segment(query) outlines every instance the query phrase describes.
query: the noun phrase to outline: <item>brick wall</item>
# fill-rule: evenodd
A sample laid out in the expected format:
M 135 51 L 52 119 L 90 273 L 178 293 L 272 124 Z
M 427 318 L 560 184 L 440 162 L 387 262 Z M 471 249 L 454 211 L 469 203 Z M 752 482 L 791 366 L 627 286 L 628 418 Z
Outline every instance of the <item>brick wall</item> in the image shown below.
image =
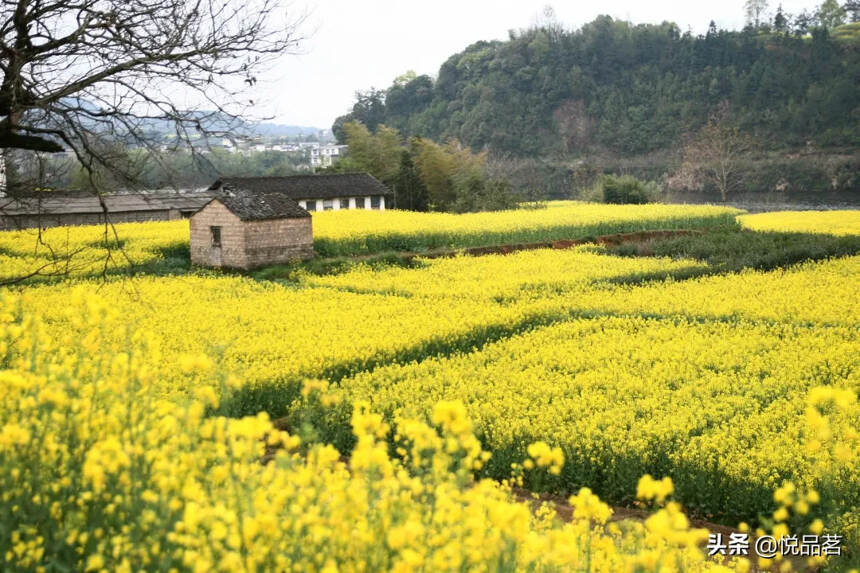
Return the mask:
M 304 260 L 314 256 L 313 248 L 312 221 L 310 217 L 294 218 L 245 222 L 245 239 L 247 263 L 247 268 L 257 267 L 275 264 L 279 264 L 298 259 Z
M 245 252 L 245 240 L 244 225 L 241 220 L 217 200 L 213 200 L 200 211 L 193 215 L 190 219 L 190 251 L 192 264 L 204 266 L 236 268 L 249 268 Z M 221 247 L 213 246 L 211 227 L 216 226 L 221 227 Z
M 216 199 L 190 218 L 190 248 L 192 265 L 246 269 L 288 262 L 294 260 L 314 257 L 311 217 L 243 222 Z M 212 246 L 212 226 L 221 226 L 221 248 Z

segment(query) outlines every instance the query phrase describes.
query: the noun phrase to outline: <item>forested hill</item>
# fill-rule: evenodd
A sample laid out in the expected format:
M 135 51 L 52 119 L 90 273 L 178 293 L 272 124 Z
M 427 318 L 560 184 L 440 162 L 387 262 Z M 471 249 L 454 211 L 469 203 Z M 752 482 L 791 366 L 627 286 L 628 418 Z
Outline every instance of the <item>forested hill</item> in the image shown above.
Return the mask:
M 675 24 L 635 25 L 603 16 L 573 32 L 552 25 L 511 34 L 508 41 L 477 42 L 444 62 L 435 80 L 427 76 L 404 75 L 387 89 L 361 93 L 352 112 L 334 122 L 335 135 L 342 134 L 342 122 L 355 118 L 373 129 L 381 123 L 407 134 L 442 140 L 454 137 L 475 150 L 487 149 L 519 156 L 573 155 L 600 149 L 624 155 L 652 152 L 674 146 L 685 133 L 696 130 L 706 122 L 710 111 L 721 101 L 729 101 L 734 122 L 768 149 L 813 144 L 819 147 L 860 145 L 860 23 L 832 29 L 791 30 L 787 25 L 738 32 L 717 30 L 713 25 L 702 37 L 681 32 Z

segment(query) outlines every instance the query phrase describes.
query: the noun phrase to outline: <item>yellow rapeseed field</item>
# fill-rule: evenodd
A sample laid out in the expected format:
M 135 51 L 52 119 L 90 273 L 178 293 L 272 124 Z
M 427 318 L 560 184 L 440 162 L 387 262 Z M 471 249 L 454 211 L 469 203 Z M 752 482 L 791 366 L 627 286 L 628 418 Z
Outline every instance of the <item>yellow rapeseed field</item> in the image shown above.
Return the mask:
M 428 359 L 418 364 L 399 362 L 341 380 L 338 391 L 346 400 L 369 399 L 381 412 L 425 415 L 438 399 L 462 399 L 497 459 L 519 457 L 529 440 L 541 438 L 566 448 L 569 460 L 580 460 L 582 468 L 568 463 L 562 482 L 592 484 L 613 499 L 632 499 L 632 485 L 639 474 L 660 469 L 672 474 L 685 502 L 707 515 L 752 516 L 767 509 L 770 499 L 764 494 L 785 478 L 812 485 L 828 473 L 804 462 L 803 395 L 824 379 L 835 386 L 857 390 L 860 341 L 860 256 L 800 265 L 787 270 L 740 273 L 634 285 L 613 283 L 626 272 L 632 275 L 683 268 L 683 262 L 654 259 L 618 259 L 579 248 L 569 251 L 534 251 L 505 256 L 432 260 L 423 269 L 355 270 L 338 276 L 306 277 L 309 284 L 336 286 L 421 299 L 421 309 L 443 299 L 447 308 L 470 299 L 475 308 L 528 308 L 548 316 L 568 316 L 564 322 L 502 340 L 470 353 Z M 856 476 L 841 485 L 843 491 L 860 490 Z
M 508 260 L 503 257 L 440 259 L 402 279 L 402 295 L 384 283 L 389 275 L 399 276 L 396 271 L 377 273 L 361 269 L 345 275 L 353 284 L 338 284 L 338 277 L 306 277 L 302 288 L 235 276 L 117 277 L 97 284 L 99 295 L 112 301 L 129 322 L 156 333 L 167 354 L 162 364 L 153 366 L 161 371 L 159 379 L 166 392 L 181 392 L 186 386 L 183 375 L 171 367 L 186 353 L 208 353 L 225 370 L 240 376 L 246 386 L 292 383 L 305 377 L 336 376 L 366 369 L 375 364 L 419 358 L 454 346 L 468 348 L 484 339 L 543 322 L 567 318 L 574 309 L 565 299 L 549 294 L 588 287 L 591 281 L 647 272 L 677 270 L 700 266 L 693 262 L 662 259 L 624 259 L 573 250 L 523 252 Z M 93 287 L 92 281 L 29 286 L 19 301 L 25 309 L 45 319 L 55 335 L 73 339 L 84 335 L 69 316 L 68 299 Z M 440 292 L 457 271 L 467 274 L 456 289 L 446 294 Z M 514 268 L 503 264 L 520 262 L 532 269 L 529 273 L 509 272 Z M 413 295 L 405 290 L 423 284 L 425 291 Z M 286 401 L 279 405 L 265 404 L 268 409 L 286 408 Z M 495 264 L 494 272 L 484 265 Z
M 102 226 L 55 227 L 43 230 L 31 229 L 0 232 L 0 280 L 22 277 L 35 272 L 42 276 L 62 278 L 73 277 L 83 277 L 126 270 L 132 265 L 145 266 L 161 261 L 167 253 L 178 250 L 188 256 L 189 231 L 187 220 L 170 222 L 126 223 L 107 227 Z
M 165 399 L 152 391 L 154 379 L 150 365 L 163 360 L 157 345 L 148 333 L 129 330 L 119 314 L 97 299 L 73 304 L 81 330 L 89 326 L 90 335 L 71 344 L 50 339 L 37 319 L 19 314 L 15 301 L 5 297 L 0 308 L 0 398 L 5 406 L 0 411 L 0 524 L 0 562 L 5 570 L 48 570 L 55 567 L 87 571 L 408 571 L 633 570 L 730 570 L 706 560 L 699 545 L 708 532 L 692 528 L 676 503 L 668 503 L 645 522 L 606 525 L 612 511 L 585 487 L 569 499 L 575 514 L 569 523 L 560 523 L 549 506 L 536 513 L 526 504 L 515 502 L 505 484 L 473 478 L 473 472 L 492 457 L 477 441 L 462 403 L 441 401 L 432 411 L 431 424 L 399 418 L 396 437 L 405 455 L 391 458 L 386 441 L 391 426 L 359 403 L 350 419 L 356 442 L 347 466 L 331 445 L 304 444 L 299 437 L 275 429 L 265 413 L 237 419 L 206 415 L 206 407 L 218 404 L 210 386 L 201 385 L 191 399 Z M 202 381 L 217 375 L 206 356 L 190 357 L 180 366 L 186 377 Z M 557 467 L 564 459 L 544 460 L 545 444 L 535 443 L 528 461 L 536 473 Z M 127 342 L 120 349 L 102 335 L 122 330 Z M 642 481 L 640 497 L 645 500 L 655 496 L 649 479 Z M 750 569 L 744 558 L 727 564 L 739 570 Z
M 188 356 L 178 366 L 187 378 L 200 383 L 190 396 L 165 398 L 152 390 L 158 385 L 152 366 L 164 359 L 154 335 L 129 329 L 121 315 L 101 298 L 84 298 L 69 305 L 77 327 L 89 335 L 73 341 L 53 339 L 38 319 L 22 313 L 17 301 L 5 295 L 0 306 L 0 448 L 1 560 L 6 570 L 47 570 L 52 566 L 88 571 L 178 570 L 199 571 L 522 571 L 677 571 L 748 571 L 751 561 L 740 557 L 720 564 L 706 559 L 701 547 L 708 531 L 691 527 L 678 502 L 665 502 L 673 492 L 672 480 L 644 477 L 637 485 L 638 498 L 656 503 L 658 510 L 644 522 L 608 523 L 613 511 L 586 487 L 569 497 L 573 519 L 561 523 L 550 505 L 537 510 L 514 499 L 507 484 L 472 477 L 493 456 L 480 445 L 462 402 L 440 401 L 427 422 L 398 416 L 394 438 L 401 455 L 392 458 L 386 440 L 394 429 L 365 403 L 356 403 L 349 423 L 356 443 L 347 465 L 332 446 L 312 443 L 275 428 L 265 413 L 235 419 L 206 415 L 206 408 L 218 405 L 218 397 L 206 380 L 220 375 L 206 356 Z M 556 475 L 566 462 L 558 450 L 536 441 L 521 465 L 536 474 Z M 323 384 L 308 383 L 302 391 L 304 396 L 333 400 Z M 114 344 L 116 332 L 126 341 L 120 348 Z
M 568 201 L 548 202 L 543 208 L 483 213 L 460 214 L 359 210 L 314 213 L 315 250 L 323 256 L 368 253 L 390 250 L 419 250 L 503 244 L 539 242 L 653 229 L 685 229 L 719 225 L 731 225 L 738 210 L 726 207 L 669 205 L 609 205 Z
M 692 528 L 684 512 L 734 525 L 744 519 L 765 535 L 841 533 L 850 564 L 860 548 L 860 407 L 856 400 L 860 384 L 860 256 L 826 260 L 769 272 L 747 271 L 686 279 L 672 278 L 709 271 L 705 263 L 683 259 L 611 256 L 591 247 L 421 261 L 412 268 L 356 266 L 338 274 L 295 273 L 289 283 L 158 265 L 188 249 L 185 222 L 117 225 L 125 250 L 137 265 L 173 274 L 99 277 L 101 251 L 68 276 L 0 289 L 0 568 L 12 570 L 522 571 L 650 571 L 749 570 L 756 558 L 717 562 L 704 556 L 705 531 Z M 0 233 L 1 275 L 11 276 L 46 258 L 31 232 Z M 392 216 L 392 230 L 408 220 L 404 213 L 315 214 L 316 231 L 354 249 L 365 216 Z M 539 509 L 515 500 L 511 485 L 560 494 L 572 507 L 572 521 L 560 522 L 549 505 Z M 54 240 L 66 237 L 68 246 L 98 245 L 103 227 L 48 230 Z M 648 520 L 615 522 L 606 503 L 637 503 L 654 508 Z M 508 212 L 475 219 L 499 230 L 516 226 Z M 469 231 L 439 225 L 439 231 L 469 245 Z M 586 214 L 583 205 L 552 205 L 542 215 L 558 209 Z
M 439 213 L 415 213 L 399 211 L 368 211 L 362 210 L 314 213 L 314 247 L 320 256 L 362 254 L 394 250 L 419 250 L 573 239 L 602 234 L 650 229 L 687 228 L 733 224 L 737 210 L 724 207 L 656 205 L 641 206 L 599 205 L 571 202 L 552 202 L 542 209 L 459 215 Z M 41 231 L 30 229 L 0 233 L 0 280 L 24 276 L 38 269 L 41 275 L 84 277 L 126 270 L 133 266 L 139 271 L 175 272 L 186 268 L 157 268 L 168 257 L 179 257 L 187 261 L 189 233 L 187 220 L 93 226 L 51 228 Z
M 743 215 L 738 217 L 739 222 L 745 227 L 755 230 L 764 231 L 818 233 L 838 235 L 860 235 L 860 210 L 835 210 L 831 211 L 789 211 L 773 212 L 750 215 Z

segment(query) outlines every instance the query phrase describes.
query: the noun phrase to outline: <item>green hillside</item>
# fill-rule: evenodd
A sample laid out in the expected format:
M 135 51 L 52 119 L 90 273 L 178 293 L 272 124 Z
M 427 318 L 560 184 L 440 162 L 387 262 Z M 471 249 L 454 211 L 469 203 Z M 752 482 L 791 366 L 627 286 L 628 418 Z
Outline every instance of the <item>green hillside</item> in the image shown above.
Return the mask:
M 405 136 L 424 136 L 439 141 L 454 137 L 475 150 L 485 149 L 520 157 L 573 156 L 597 152 L 626 156 L 660 152 L 677 146 L 685 135 L 699 129 L 719 102 L 730 102 L 733 121 L 763 149 L 799 147 L 850 148 L 860 143 L 860 47 L 856 23 L 829 30 L 823 27 L 791 29 L 788 23 L 737 32 L 718 30 L 713 24 L 705 35 L 684 34 L 676 24 L 638 25 L 602 16 L 574 31 L 552 25 L 511 33 L 508 41 L 478 41 L 441 64 L 437 77 L 405 75 L 388 88 L 361 93 L 351 113 L 336 120 L 333 131 L 342 136 L 342 123 L 355 118 L 373 129 L 379 124 L 395 127 Z

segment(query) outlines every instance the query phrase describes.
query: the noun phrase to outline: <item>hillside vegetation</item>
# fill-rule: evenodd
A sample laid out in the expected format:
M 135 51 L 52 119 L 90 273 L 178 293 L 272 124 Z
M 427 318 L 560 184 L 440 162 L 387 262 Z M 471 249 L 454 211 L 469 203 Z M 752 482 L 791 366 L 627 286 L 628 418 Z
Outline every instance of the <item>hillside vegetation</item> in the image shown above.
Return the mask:
M 510 34 L 507 41 L 479 41 L 444 61 L 435 77 L 408 72 L 386 89 L 358 92 L 352 111 L 333 122 L 334 135 L 354 146 L 350 126 L 360 122 L 373 133 L 397 133 L 416 156 L 430 140 L 488 155 L 489 176 L 506 181 L 513 193 L 530 198 L 569 198 L 592 186 L 603 173 L 621 174 L 658 182 L 674 199 L 704 201 L 756 201 L 759 192 L 777 193 L 783 202 L 853 204 L 842 192 L 860 190 L 860 100 L 856 86 L 860 84 L 860 24 L 823 23 L 804 14 L 790 19 L 780 11 L 774 21 L 736 31 L 720 30 L 712 23 L 706 34 L 695 36 L 672 23 L 638 25 L 604 16 L 571 31 L 553 22 Z M 716 183 L 706 175 L 711 166 L 724 162 L 713 155 L 728 147 L 713 137 L 732 134 L 730 176 Z M 469 201 L 458 210 L 479 210 Z M 436 205 L 436 210 L 451 210 L 450 206 Z M 386 182 L 401 189 L 404 182 Z
M 335 133 L 345 120 L 358 119 L 373 129 L 381 123 L 405 133 L 440 140 L 455 137 L 469 147 L 526 156 L 604 149 L 623 154 L 652 152 L 676 145 L 685 132 L 704 126 L 710 111 L 722 100 L 732 101 L 735 120 L 744 130 L 761 138 L 771 147 L 794 145 L 846 146 L 860 143 L 860 110 L 856 87 L 860 81 L 860 57 L 850 24 L 831 33 L 825 28 L 816 28 L 808 35 L 762 31 L 749 28 L 741 32 L 718 30 L 714 25 L 702 37 L 683 32 L 673 23 L 635 25 L 603 16 L 571 32 L 553 24 L 510 34 L 508 41 L 478 41 L 442 63 L 437 77 L 405 75 L 384 91 L 361 93 L 353 112 L 336 120 Z

